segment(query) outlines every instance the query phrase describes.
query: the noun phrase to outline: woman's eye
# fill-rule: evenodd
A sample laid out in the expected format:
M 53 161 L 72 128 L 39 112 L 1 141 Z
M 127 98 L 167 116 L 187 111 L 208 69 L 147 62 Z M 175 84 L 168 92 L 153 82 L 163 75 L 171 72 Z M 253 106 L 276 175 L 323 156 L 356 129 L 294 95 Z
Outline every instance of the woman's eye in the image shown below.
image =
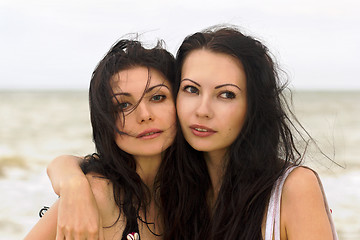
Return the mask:
M 199 91 L 196 87 L 192 86 L 185 86 L 183 89 L 185 92 L 198 94 L 199 92 Z
M 127 102 L 123 102 L 118 104 L 118 109 L 121 111 L 125 111 L 129 109 L 131 105 L 131 104 Z
M 155 95 L 151 97 L 151 101 L 161 102 L 162 101 L 166 99 L 166 96 L 164 95 Z
M 236 97 L 235 93 L 228 91 L 221 93 L 220 96 L 221 98 L 228 99 L 232 99 Z

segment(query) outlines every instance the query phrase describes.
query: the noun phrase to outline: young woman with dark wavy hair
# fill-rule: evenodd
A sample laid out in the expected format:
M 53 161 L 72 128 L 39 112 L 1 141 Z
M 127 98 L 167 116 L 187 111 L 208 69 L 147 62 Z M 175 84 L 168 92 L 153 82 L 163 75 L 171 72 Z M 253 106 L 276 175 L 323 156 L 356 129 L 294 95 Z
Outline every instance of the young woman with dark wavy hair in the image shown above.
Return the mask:
M 164 170 L 161 181 L 159 195 L 163 220 L 163 239 L 242 239 L 246 240 L 271 239 L 337 239 L 332 220 L 322 187 L 317 174 L 307 167 L 300 167 L 305 154 L 297 148 L 298 141 L 306 141 L 302 138 L 296 139 L 294 134 L 301 133 L 296 128 L 293 116 L 283 95 L 286 85 L 280 81 L 277 68 L 267 48 L 259 41 L 243 34 L 235 28 L 217 27 L 188 36 L 182 43 L 176 56 L 176 81 L 178 124 L 178 132 L 174 149 L 175 157 L 174 161 L 166 161 L 163 166 Z M 64 179 L 64 171 L 56 173 L 56 179 Z M 56 160 L 51 167 L 64 165 L 60 160 Z M 77 229 L 76 224 L 68 224 L 72 228 Z M 70 162 L 75 162 L 69 157 L 64 157 Z M 94 209 L 93 205 L 88 205 L 87 209 Z
M 73 219 L 72 215 L 80 211 L 83 205 L 88 205 L 87 199 L 83 195 L 82 187 L 69 196 L 64 190 L 60 198 L 48 211 L 29 233 L 25 239 L 95 239 L 96 235 L 103 239 L 139 239 L 139 235 L 144 239 L 158 239 L 162 231 L 162 219 L 156 199 L 156 191 L 158 183 L 161 178 L 161 165 L 172 158 L 168 149 L 175 137 L 176 129 L 176 116 L 174 99 L 172 94 L 174 79 L 174 57 L 161 46 L 161 42 L 155 47 L 151 49 L 144 48 L 140 42 L 126 39 L 117 42 L 99 63 L 92 75 L 89 92 L 90 114 L 96 153 L 85 157 L 81 164 L 81 168 L 86 175 L 88 191 L 95 195 L 88 200 L 99 207 L 94 214 L 100 216 L 101 222 L 94 222 L 87 216 L 83 216 L 78 223 L 86 226 L 90 231 L 82 235 L 63 225 L 62 218 Z M 73 207 L 66 217 L 60 209 L 69 205 Z M 75 206 L 71 205 L 77 197 L 82 197 L 85 201 Z
M 177 111 L 180 129 L 177 138 L 177 170 L 175 177 L 180 181 L 169 188 L 164 202 L 165 224 L 165 239 L 236 239 L 253 240 L 262 239 L 338 239 L 335 230 L 324 193 L 318 175 L 308 168 L 300 167 L 304 156 L 295 144 L 303 138 L 295 139 L 294 133 L 299 133 L 294 126 L 295 124 L 283 94 L 286 85 L 281 83 L 276 65 L 267 49 L 261 42 L 243 34 L 235 28 L 214 28 L 188 36 L 181 45 L 177 53 L 176 60 Z

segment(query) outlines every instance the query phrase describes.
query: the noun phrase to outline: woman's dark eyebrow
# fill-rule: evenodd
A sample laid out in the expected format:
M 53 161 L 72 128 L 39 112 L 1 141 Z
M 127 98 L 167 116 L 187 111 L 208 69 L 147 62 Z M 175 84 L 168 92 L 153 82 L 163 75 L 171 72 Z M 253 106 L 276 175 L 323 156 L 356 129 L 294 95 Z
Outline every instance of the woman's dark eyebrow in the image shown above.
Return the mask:
M 149 88 L 144 92 L 146 93 L 151 92 L 154 88 L 161 87 L 165 87 L 170 91 L 169 87 L 167 85 L 163 84 L 157 84 L 159 85 L 155 85 Z
M 120 92 L 118 93 L 114 93 L 112 97 L 115 97 L 120 95 L 121 96 L 131 96 L 131 94 L 129 93 L 124 92 Z
M 182 80 L 181 81 L 180 83 L 184 81 L 189 81 L 200 87 L 202 86 L 198 83 L 190 79 L 186 78 Z
M 232 86 L 238 88 L 241 92 L 241 88 L 238 86 L 234 84 L 221 84 L 223 85 L 219 85 L 214 88 L 216 89 L 227 86 Z
M 164 87 L 168 89 L 170 91 L 169 87 L 164 84 L 157 84 L 159 85 L 155 85 L 149 88 L 145 91 L 145 93 L 149 93 L 150 92 L 154 89 L 158 87 Z M 132 95 L 132 94 L 125 92 L 120 92 L 118 93 L 114 93 L 112 97 L 120 96 L 124 96 L 131 97 Z

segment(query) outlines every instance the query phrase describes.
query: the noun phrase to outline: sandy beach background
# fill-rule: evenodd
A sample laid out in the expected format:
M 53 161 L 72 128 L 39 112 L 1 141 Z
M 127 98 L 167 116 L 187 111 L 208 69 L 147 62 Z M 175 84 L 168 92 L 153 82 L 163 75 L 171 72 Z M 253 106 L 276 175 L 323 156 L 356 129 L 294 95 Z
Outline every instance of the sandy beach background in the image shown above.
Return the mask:
M 52 190 L 46 174 L 46 166 L 55 157 L 61 154 L 69 154 L 82 155 L 93 152 L 94 148 L 91 139 L 91 131 L 86 91 L 0 91 L 0 239 L 14 240 L 23 238 L 39 218 L 37 213 L 45 205 L 50 206 L 57 197 Z M 322 150 L 336 162 L 345 168 L 340 167 L 321 156 L 315 149 L 310 149 L 306 163 L 318 171 L 322 180 L 340 239 L 345 240 L 360 239 L 360 158 L 360 92 L 310 92 L 303 91 L 294 93 L 295 112 L 305 127 L 317 141 Z

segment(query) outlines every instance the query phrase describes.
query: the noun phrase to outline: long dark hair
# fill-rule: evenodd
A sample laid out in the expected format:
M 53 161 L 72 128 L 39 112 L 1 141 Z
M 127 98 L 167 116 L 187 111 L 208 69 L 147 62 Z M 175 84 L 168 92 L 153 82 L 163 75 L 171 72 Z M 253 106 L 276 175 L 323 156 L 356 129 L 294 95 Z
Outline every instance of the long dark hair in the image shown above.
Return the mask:
M 174 57 L 162 47 L 162 42 L 159 41 L 157 45 L 151 49 L 144 48 L 140 42 L 134 40 L 122 39 L 115 44 L 98 64 L 93 73 L 90 84 L 89 94 L 90 114 L 93 133 L 93 139 L 96 149 L 96 153 L 86 157 L 81 167 L 85 173 L 92 172 L 98 173 L 110 180 L 113 184 L 114 199 L 120 210 L 126 216 L 127 224 L 125 231 L 129 232 L 137 226 L 137 219 L 139 215 L 139 211 L 142 210 L 146 213 L 146 207 L 150 200 L 150 193 L 147 187 L 136 172 L 136 164 L 133 156 L 124 151 L 118 147 L 115 141 L 115 134 L 124 134 L 117 129 L 115 121 L 119 117 L 125 122 L 124 114 L 119 111 L 112 101 L 113 93 L 110 82 L 111 78 L 120 71 L 141 66 L 154 69 L 160 72 L 171 84 L 174 89 L 174 78 L 175 74 L 174 67 Z M 164 155 L 168 156 L 170 154 L 166 153 Z
M 178 170 L 172 174 L 178 179 L 178 183 L 173 183 L 164 205 L 165 223 L 167 230 L 164 239 L 262 239 L 261 226 L 272 187 L 279 176 L 283 173 L 287 166 L 300 164 L 302 160 L 302 154 L 297 148 L 292 130 L 296 129 L 289 117 L 293 114 L 289 110 L 283 93 L 287 82 L 281 82 L 278 73 L 278 68 L 267 48 L 259 41 L 242 33 L 234 27 L 221 27 L 206 30 L 186 37 L 178 50 L 176 58 L 176 86 L 178 91 L 181 78 L 181 68 L 187 56 L 193 51 L 199 49 L 204 49 L 217 53 L 227 54 L 239 60 L 243 64 L 246 76 L 247 92 L 247 113 L 245 123 L 239 135 L 227 151 L 225 171 L 218 197 L 213 209 L 209 205 L 207 195 L 211 187 L 211 183 L 205 160 L 202 153 L 195 150 L 186 142 L 180 129 L 177 136 L 177 159 L 175 163 Z

